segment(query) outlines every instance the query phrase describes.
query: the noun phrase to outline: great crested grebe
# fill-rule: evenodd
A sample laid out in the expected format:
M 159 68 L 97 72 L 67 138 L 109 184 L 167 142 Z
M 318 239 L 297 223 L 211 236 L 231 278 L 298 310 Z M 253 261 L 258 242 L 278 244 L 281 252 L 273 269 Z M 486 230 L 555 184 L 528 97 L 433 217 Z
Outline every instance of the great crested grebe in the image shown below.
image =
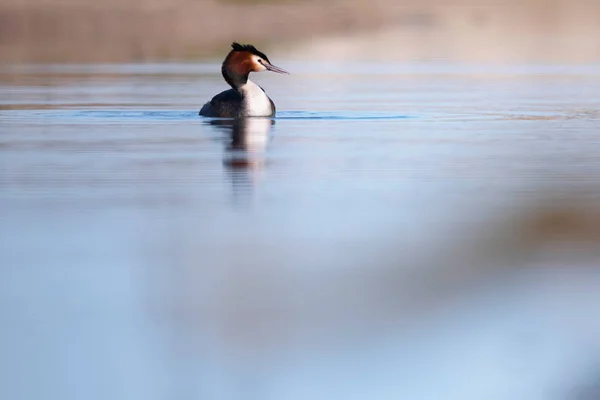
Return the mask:
M 223 62 L 221 70 L 224 79 L 233 88 L 222 92 L 213 97 L 211 101 L 206 103 L 199 112 L 200 116 L 229 118 L 244 117 L 269 117 L 274 116 L 276 111 L 275 104 L 266 94 L 263 89 L 251 81 L 248 77 L 250 72 L 272 71 L 278 73 L 289 74 L 288 72 L 271 64 L 266 55 L 251 45 L 244 45 L 234 42 L 231 50 Z

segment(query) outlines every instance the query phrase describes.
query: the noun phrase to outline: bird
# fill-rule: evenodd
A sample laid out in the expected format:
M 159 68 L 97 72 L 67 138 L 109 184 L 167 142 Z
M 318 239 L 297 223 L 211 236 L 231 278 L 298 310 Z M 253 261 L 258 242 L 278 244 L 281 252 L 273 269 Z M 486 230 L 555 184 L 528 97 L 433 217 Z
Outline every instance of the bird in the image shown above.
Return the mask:
M 274 103 L 266 94 L 264 90 L 249 79 L 250 72 L 270 71 L 282 74 L 290 74 L 282 68 L 272 65 L 267 56 L 252 45 L 232 42 L 231 49 L 222 64 L 221 71 L 224 79 L 232 88 L 224 91 L 216 95 L 200 109 L 199 115 L 207 117 L 224 118 L 255 117 L 273 117 L 276 113 L 276 108 Z

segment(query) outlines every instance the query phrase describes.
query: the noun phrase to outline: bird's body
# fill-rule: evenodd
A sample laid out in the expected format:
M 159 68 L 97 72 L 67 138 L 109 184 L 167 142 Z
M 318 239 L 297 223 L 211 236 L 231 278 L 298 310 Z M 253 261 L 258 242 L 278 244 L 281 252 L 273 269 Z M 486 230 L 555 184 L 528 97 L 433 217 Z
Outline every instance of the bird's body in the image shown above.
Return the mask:
M 200 111 L 200 115 L 205 116 L 217 116 L 223 118 L 233 118 L 251 116 L 259 116 L 270 117 L 274 116 L 276 112 L 276 108 L 274 103 L 266 94 L 263 89 L 252 82 L 248 81 L 243 90 L 243 96 L 238 90 L 230 89 L 224 91 L 214 96 L 212 100 L 204 105 Z
M 280 73 L 287 73 L 286 71 L 272 65 L 265 54 L 260 52 L 254 46 L 232 43 L 232 49 L 221 66 L 222 74 L 225 80 L 232 88 L 216 95 L 200 109 L 199 115 L 208 117 L 227 118 L 250 117 L 271 117 L 275 115 L 276 109 L 275 105 L 262 88 L 257 85 L 248 78 L 250 72 L 259 72 L 267 70 Z

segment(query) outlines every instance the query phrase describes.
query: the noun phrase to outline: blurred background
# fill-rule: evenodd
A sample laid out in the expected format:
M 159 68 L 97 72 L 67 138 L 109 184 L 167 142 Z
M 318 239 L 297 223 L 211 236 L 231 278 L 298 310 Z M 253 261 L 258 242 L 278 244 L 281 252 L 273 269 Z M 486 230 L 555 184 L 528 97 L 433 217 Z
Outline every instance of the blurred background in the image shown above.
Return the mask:
M 317 1 L 269 0 L 158 1 L 152 0 L 105 1 L 49 0 L 1 0 L 0 5 L 0 56 L 3 62 L 75 62 L 90 61 L 191 60 L 220 55 L 233 39 L 289 51 L 290 55 L 302 59 L 306 57 L 331 58 L 422 60 L 490 61 L 597 62 L 600 56 L 599 29 L 600 3 L 595 0 L 427 0 Z
M 600 59 L 600 0 L 357 0 L 353 1 L 243 0 L 190 1 L 186 0 L 0 0 L 0 399 L 231 399 L 284 400 L 325 399 L 600 400 Z M 291 75 L 251 74 L 278 106 L 275 120 L 211 121 L 197 116 L 202 104 L 227 87 L 219 68 L 233 41 L 254 44 Z

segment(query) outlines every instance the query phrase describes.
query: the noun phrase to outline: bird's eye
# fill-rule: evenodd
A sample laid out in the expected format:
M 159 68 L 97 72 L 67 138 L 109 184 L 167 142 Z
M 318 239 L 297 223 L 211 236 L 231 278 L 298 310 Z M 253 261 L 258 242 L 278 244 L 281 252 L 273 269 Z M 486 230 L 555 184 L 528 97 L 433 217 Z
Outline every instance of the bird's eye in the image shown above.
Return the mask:
M 258 62 L 261 63 L 262 63 L 262 59 L 258 59 Z

